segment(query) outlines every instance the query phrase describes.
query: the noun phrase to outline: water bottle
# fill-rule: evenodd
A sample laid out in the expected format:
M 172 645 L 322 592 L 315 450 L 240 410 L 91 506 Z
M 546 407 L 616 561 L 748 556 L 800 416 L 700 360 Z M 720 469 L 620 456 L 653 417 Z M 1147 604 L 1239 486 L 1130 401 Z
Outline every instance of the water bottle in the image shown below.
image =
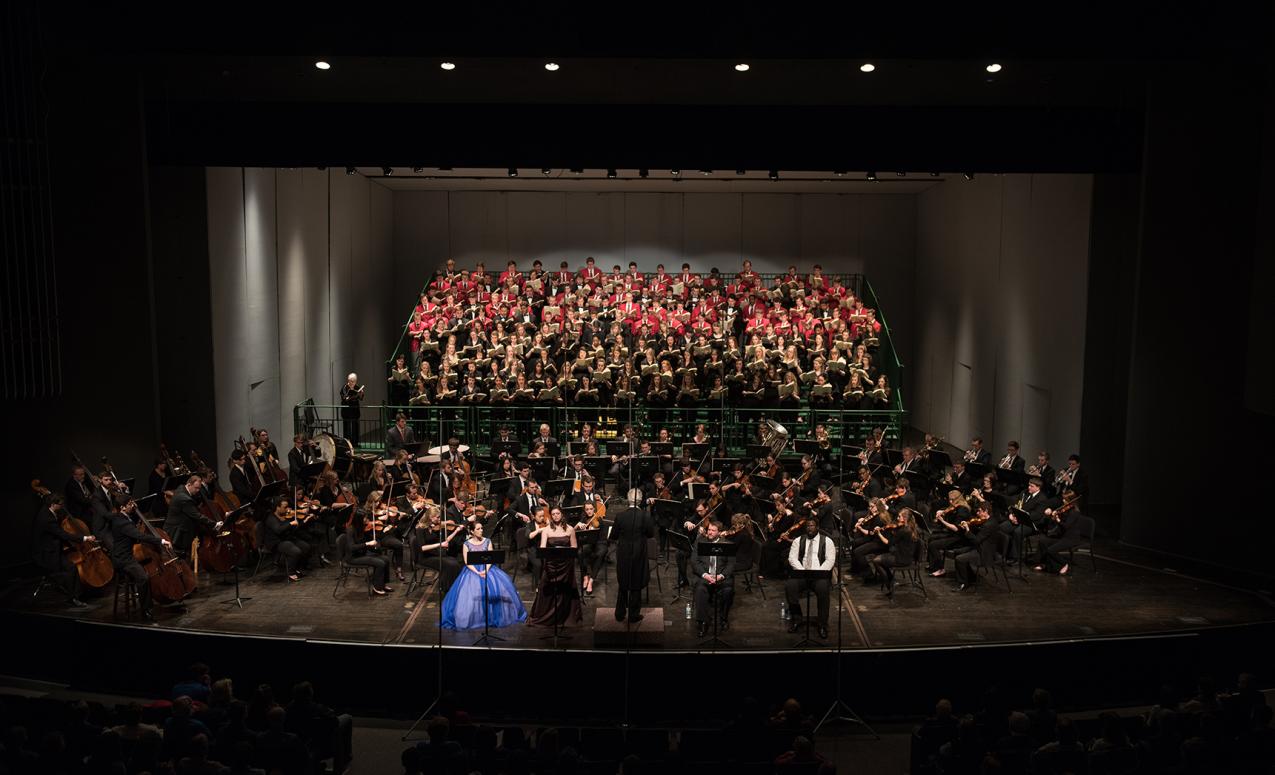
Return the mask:
M 787 608 L 786 601 L 780 601 L 780 608 L 781 620 L 789 620 L 790 616 Z
M 692 604 L 688 602 L 685 609 L 685 619 L 689 621 L 692 617 Z

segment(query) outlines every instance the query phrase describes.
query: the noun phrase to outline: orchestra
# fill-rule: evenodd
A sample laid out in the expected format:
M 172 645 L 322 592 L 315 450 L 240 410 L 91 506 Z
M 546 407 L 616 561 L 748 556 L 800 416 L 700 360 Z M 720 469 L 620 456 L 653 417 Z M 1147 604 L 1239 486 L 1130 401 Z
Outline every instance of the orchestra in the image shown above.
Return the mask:
M 408 572 L 433 569 L 440 601 L 462 577 L 467 551 L 494 546 L 508 550 L 507 568 L 529 571 L 540 596 L 526 618 L 532 625 L 572 625 L 597 589 L 612 558 L 616 518 L 626 513 L 625 540 L 652 537 L 662 559 L 672 543 L 677 588 L 690 587 L 698 634 L 705 634 L 713 605 L 720 629 L 729 629 L 736 563 L 763 581 L 783 583 L 793 632 L 806 591 L 815 597 L 818 637 L 828 638 L 830 582 L 790 571 L 839 569 L 893 595 L 896 569 L 922 558 L 931 577 L 944 577 L 951 556 L 961 590 L 975 587 L 977 566 L 1024 557 L 1026 539 L 1038 535 L 1035 568 L 1065 574 L 1067 551 L 1076 545 L 1087 476 L 1076 454 L 1058 471 L 1043 449 L 1029 466 L 1012 440 L 997 461 L 976 435 L 963 452 L 932 434 L 905 446 L 880 414 L 854 429 L 859 448 L 833 415 L 811 414 L 794 449 L 767 409 L 888 410 L 895 406 L 889 378 L 875 363 L 882 327 L 877 313 L 835 276 L 789 272 L 768 285 L 746 265 L 731 281 L 715 270 L 702 277 L 683 264 L 679 273 L 601 270 L 591 258 L 583 269 L 522 273 L 512 261 L 494 283 L 480 266 L 437 273 L 411 314 L 405 353 L 396 353 L 387 381 L 394 399 L 383 434 L 384 456 L 359 473 L 341 468 L 315 437 L 299 431 L 283 459 L 266 429 L 250 428 L 224 463 L 230 490 L 215 486 L 216 471 L 200 462 L 194 472 L 163 447 L 150 474 L 148 511 L 164 515 L 163 530 L 151 526 L 107 463 L 97 475 L 77 461 L 61 496 L 46 496 L 39 521 L 42 566 L 76 605 L 85 571 L 62 558 L 101 551 L 121 575 L 147 588 L 142 614 L 151 619 L 149 571 L 130 559 L 137 548 L 196 562 L 183 583 L 194 583 L 205 548 L 250 523 L 229 569 L 265 552 L 294 584 L 339 547 L 343 565 L 367 569 L 372 597 L 388 596 Z M 430 427 L 421 413 L 505 404 L 512 408 L 478 433 L 464 422 Z M 357 445 L 365 387 L 352 372 L 339 390 L 345 438 Z M 701 407 L 736 405 L 755 432 L 706 423 Z M 589 407 L 564 428 L 511 405 Z M 617 620 L 637 622 L 642 616 L 627 591 L 616 607 Z M 608 421 L 607 409 L 635 406 L 644 411 L 626 424 Z M 703 553 L 702 544 L 735 542 L 738 556 Z M 550 546 L 577 549 L 569 561 L 539 555 Z M 630 590 L 646 583 L 644 567 L 625 570 Z M 1010 538 L 1004 559 L 989 555 L 1001 535 Z M 645 556 L 645 544 L 625 548 L 625 557 Z M 247 523 L 226 524 L 230 510 Z M 70 531 L 66 517 L 83 520 Z

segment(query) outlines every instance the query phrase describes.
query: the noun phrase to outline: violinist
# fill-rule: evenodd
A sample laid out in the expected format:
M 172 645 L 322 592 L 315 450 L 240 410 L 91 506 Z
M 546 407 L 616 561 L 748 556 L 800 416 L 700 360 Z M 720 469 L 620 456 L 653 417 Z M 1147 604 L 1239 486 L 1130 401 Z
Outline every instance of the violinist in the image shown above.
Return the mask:
M 812 499 L 820 493 L 821 477 L 815 459 L 812 455 L 804 455 L 801 460 L 802 472 L 798 480 L 802 482 L 799 492 L 803 498 Z
M 373 526 L 373 515 L 367 510 L 360 508 L 355 510 L 344 530 L 350 554 L 347 564 L 367 568 L 370 575 L 373 595 L 383 596 L 393 590 L 388 584 L 389 560 L 375 552 L 384 539 L 383 533 L 378 540 L 378 531 Z
M 1052 524 L 1048 534 L 1039 540 L 1040 563 L 1033 567 L 1037 572 L 1057 572 L 1059 576 L 1067 575 L 1070 569 L 1066 559 L 1066 553 L 1083 542 L 1080 521 L 1080 497 L 1074 490 L 1066 489 L 1063 493 L 1062 503 L 1057 509 L 1047 508 L 1044 513 Z
M 884 500 L 892 513 L 897 514 L 901 508 L 916 509 L 916 498 L 910 487 L 909 480 L 900 476 L 894 483 L 893 492 L 885 497 Z
M 607 543 L 604 538 L 600 537 L 590 545 L 581 547 L 580 557 L 582 576 L 582 585 L 586 594 L 593 594 L 593 582 L 605 564 L 607 548 Z M 583 503 L 581 520 L 573 526 L 575 530 L 595 530 L 601 527 L 601 519 L 597 511 L 600 501 L 588 501 Z
M 789 548 L 789 543 L 794 537 L 792 528 L 800 526 L 795 514 L 779 491 L 771 495 L 771 513 L 768 522 L 768 533 L 769 537 L 762 547 L 759 574 L 764 578 L 786 578 L 787 565 L 785 561 Z
M 118 578 L 126 577 L 134 582 L 138 591 L 141 612 L 144 620 L 154 621 L 152 610 L 152 598 L 148 574 L 135 558 L 133 551 L 134 546 L 140 543 L 149 544 L 158 548 L 171 548 L 171 542 L 158 537 L 149 531 L 143 531 L 138 527 L 142 517 L 138 511 L 136 502 L 131 498 L 118 510 L 111 514 L 111 530 L 113 538 L 113 546 L 109 553 Z
M 704 479 L 694 469 L 694 462 L 688 458 L 682 458 L 680 466 L 680 470 L 674 473 L 671 481 L 670 488 L 675 498 L 690 498 L 689 485 L 693 483 L 703 483 Z
M 394 462 L 386 467 L 388 472 L 395 482 L 419 485 L 420 478 L 413 468 L 412 461 L 408 452 L 400 448 L 395 454 Z
M 189 558 L 192 541 L 200 530 L 220 531 L 224 523 L 207 518 L 200 512 L 197 499 L 202 489 L 202 479 L 197 475 L 191 475 L 184 484 L 176 489 L 169 505 L 166 519 L 163 528 L 172 538 L 174 550 L 182 558 Z
M 429 508 L 425 516 L 426 524 L 416 530 L 417 549 L 416 554 L 416 563 L 423 567 L 433 568 L 439 573 L 441 592 L 445 595 L 461 572 L 461 565 L 451 552 L 452 545 L 465 528 L 464 524 L 443 523 L 438 508 Z
M 237 449 L 232 452 L 229 462 L 229 479 L 233 493 L 240 499 L 241 503 L 251 503 L 254 499 L 259 486 L 254 486 L 254 480 L 251 476 L 246 454 L 243 450 Z
M 720 491 L 725 501 L 727 507 L 731 513 L 747 513 L 751 511 L 745 499 L 750 494 L 750 485 L 743 465 L 738 463 L 733 466 L 730 479 L 720 487 Z
M 970 546 L 970 534 L 968 528 L 971 512 L 964 495 L 958 490 L 953 489 L 948 492 L 948 506 L 933 513 L 934 524 L 934 532 L 940 536 L 932 539 L 929 543 L 927 572 L 933 577 L 941 577 L 947 574 L 944 568 L 944 551 L 950 549 L 964 549 Z
M 264 523 L 264 548 L 273 552 L 284 560 L 284 569 L 290 582 L 299 581 L 308 562 L 311 552 L 311 545 L 304 539 L 297 513 L 289 507 L 288 499 L 280 497 L 276 500 L 273 511 L 268 515 Z
M 920 539 L 914 514 L 911 509 L 901 509 L 893 524 L 886 531 L 882 531 L 881 541 L 886 547 L 886 551 L 869 557 L 873 570 L 885 576 L 887 597 L 892 597 L 895 583 L 894 568 L 912 565 L 915 554 L 916 546 Z
M 37 512 L 32 532 L 35 537 L 34 548 L 34 562 L 45 574 L 49 581 L 63 592 L 71 606 L 77 608 L 87 608 L 86 604 L 79 599 L 80 584 L 78 571 L 63 551 L 64 547 L 81 546 L 88 549 L 97 539 L 91 535 L 79 536 L 66 532 L 61 526 L 65 500 L 64 496 L 55 494 L 45 496 L 43 507 Z
M 880 539 L 882 531 L 890 528 L 894 520 L 884 500 L 879 498 L 875 498 L 868 501 L 868 510 L 858 517 L 851 529 L 851 552 L 850 573 L 855 574 L 862 574 L 870 569 L 869 562 L 871 557 L 881 553 L 885 545 Z M 869 574 L 865 576 L 865 583 L 869 583 L 873 575 Z
M 859 466 L 857 473 L 858 478 L 850 486 L 851 490 L 869 501 L 884 495 L 884 491 L 880 481 L 872 477 L 870 468 L 866 466 Z
M 978 579 L 977 568 L 991 565 L 995 559 L 996 543 L 992 538 L 1000 534 L 1000 525 L 990 505 L 982 501 L 976 509 L 975 516 L 963 526 L 968 536 L 968 544 L 967 549 L 955 556 L 955 569 L 959 582 L 958 591 L 972 590 Z

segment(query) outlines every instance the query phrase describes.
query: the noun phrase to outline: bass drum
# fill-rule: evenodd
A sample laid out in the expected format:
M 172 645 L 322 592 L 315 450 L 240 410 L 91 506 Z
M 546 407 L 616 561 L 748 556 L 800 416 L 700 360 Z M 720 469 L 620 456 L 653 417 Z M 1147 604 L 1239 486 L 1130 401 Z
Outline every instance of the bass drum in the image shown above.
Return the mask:
M 344 481 L 349 479 L 352 472 L 354 461 L 354 452 L 352 444 L 345 438 L 332 435 L 324 430 L 315 435 L 315 441 L 319 448 L 320 456 L 337 474 L 340 479 Z

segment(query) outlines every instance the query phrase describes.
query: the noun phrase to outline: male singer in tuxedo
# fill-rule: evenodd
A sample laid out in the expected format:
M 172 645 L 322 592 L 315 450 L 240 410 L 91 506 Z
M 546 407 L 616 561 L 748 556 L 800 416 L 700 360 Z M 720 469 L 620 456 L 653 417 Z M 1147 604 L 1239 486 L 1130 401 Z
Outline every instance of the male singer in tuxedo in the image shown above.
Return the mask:
M 639 622 L 642 618 L 640 607 L 642 590 L 648 585 L 650 576 L 647 552 L 649 541 L 655 534 L 655 523 L 650 514 L 641 507 L 643 495 L 641 490 L 634 488 L 628 492 L 628 508 L 615 518 L 611 537 L 616 540 L 616 578 L 619 589 L 616 600 L 615 617 L 617 621 Z
M 408 424 L 405 414 L 398 413 L 395 424 L 387 433 L 387 454 L 392 456 L 400 449 L 410 445 L 416 445 L 418 441 L 414 431 Z
M 836 563 L 837 555 L 836 546 L 828 535 L 820 531 L 818 521 L 812 518 L 806 520 L 804 533 L 792 543 L 788 559 L 790 568 L 797 570 L 815 570 L 830 571 Z M 789 577 L 784 584 L 788 607 L 793 614 L 787 632 L 796 632 L 802 615 L 800 604 L 806 590 L 811 589 L 817 601 L 819 638 L 826 639 L 828 635 L 830 596 L 830 579 L 805 579 Z
M 716 603 L 721 613 L 720 628 L 725 631 L 729 626 L 729 614 L 733 597 L 733 574 L 736 560 L 730 556 L 701 555 L 699 547 L 703 543 L 721 543 L 721 522 L 710 521 L 704 537 L 694 544 L 691 557 L 691 566 L 696 576 L 694 592 L 694 606 L 699 638 L 705 637 L 708 627 L 706 617 L 710 602 L 710 592 L 715 592 Z

